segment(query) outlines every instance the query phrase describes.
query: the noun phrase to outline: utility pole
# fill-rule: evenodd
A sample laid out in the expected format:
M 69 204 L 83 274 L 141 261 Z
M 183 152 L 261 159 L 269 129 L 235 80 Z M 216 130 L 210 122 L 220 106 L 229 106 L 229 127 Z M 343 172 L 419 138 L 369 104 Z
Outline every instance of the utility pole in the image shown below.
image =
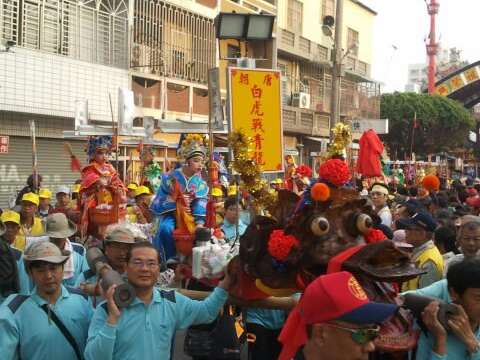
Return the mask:
M 439 6 L 438 0 L 430 0 L 429 5 L 427 2 L 427 9 L 430 16 L 430 28 L 429 41 L 426 47 L 427 54 L 429 62 L 428 67 L 428 93 L 433 94 L 435 90 L 436 59 L 439 44 L 436 41 L 436 16 L 439 10 Z
M 331 107 L 330 111 L 331 115 L 330 120 L 330 131 L 339 122 L 340 104 L 340 92 L 342 72 L 342 56 L 343 48 L 342 50 L 343 27 L 343 16 L 344 0 L 336 0 L 335 25 L 335 32 L 333 52 L 332 82 Z

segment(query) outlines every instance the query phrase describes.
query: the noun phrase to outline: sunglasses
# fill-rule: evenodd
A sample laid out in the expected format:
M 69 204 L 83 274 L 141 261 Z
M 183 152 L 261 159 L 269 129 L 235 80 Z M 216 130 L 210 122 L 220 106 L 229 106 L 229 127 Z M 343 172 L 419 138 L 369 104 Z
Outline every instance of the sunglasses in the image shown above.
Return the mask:
M 354 342 L 360 345 L 363 345 L 376 339 L 379 335 L 380 330 L 380 326 L 371 327 L 367 328 L 362 328 L 354 329 L 340 326 L 335 324 L 327 323 L 328 326 L 343 330 L 351 333 L 351 337 Z

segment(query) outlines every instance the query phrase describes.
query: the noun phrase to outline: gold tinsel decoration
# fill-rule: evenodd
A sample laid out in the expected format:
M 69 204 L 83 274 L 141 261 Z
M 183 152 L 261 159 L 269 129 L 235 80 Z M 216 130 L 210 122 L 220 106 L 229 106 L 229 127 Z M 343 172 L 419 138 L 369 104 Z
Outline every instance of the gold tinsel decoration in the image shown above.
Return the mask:
M 252 138 L 246 135 L 244 131 L 241 129 L 230 133 L 228 140 L 229 144 L 233 151 L 234 161 L 233 159 L 232 166 L 234 171 L 240 174 L 241 181 L 240 186 L 241 188 L 251 194 L 254 200 L 254 204 L 257 210 L 264 209 L 273 204 L 276 200 L 276 192 L 272 193 L 268 191 L 268 185 L 265 179 L 262 179 L 262 171 L 261 166 L 256 163 L 252 158 L 250 146 L 253 140 Z
M 332 130 L 333 136 L 333 141 L 329 147 L 328 152 L 330 157 L 339 156 L 344 156 L 344 152 L 348 146 L 351 142 L 352 137 L 351 130 L 349 126 L 343 123 L 337 123 Z

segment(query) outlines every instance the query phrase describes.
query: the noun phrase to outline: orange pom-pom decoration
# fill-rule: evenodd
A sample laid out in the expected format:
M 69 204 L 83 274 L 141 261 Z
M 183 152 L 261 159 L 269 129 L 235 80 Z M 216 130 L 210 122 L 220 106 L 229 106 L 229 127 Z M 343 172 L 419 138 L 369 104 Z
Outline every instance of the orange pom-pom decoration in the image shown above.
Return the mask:
M 438 177 L 434 175 L 428 175 L 423 178 L 422 183 L 423 187 L 427 190 L 431 192 L 432 191 L 438 191 L 440 187 L 440 181 Z
M 312 186 L 312 187 L 310 191 L 311 197 L 314 201 L 327 201 L 330 197 L 330 189 L 327 184 L 321 183 L 317 183 Z

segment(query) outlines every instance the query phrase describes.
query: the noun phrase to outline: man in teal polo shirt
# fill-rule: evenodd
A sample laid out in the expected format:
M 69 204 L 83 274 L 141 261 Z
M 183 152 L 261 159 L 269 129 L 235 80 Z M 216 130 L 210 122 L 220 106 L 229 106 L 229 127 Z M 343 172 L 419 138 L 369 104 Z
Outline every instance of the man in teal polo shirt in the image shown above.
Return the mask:
M 70 256 L 64 265 L 63 284 L 67 286 L 75 287 L 77 279 L 83 272 L 89 269 L 89 267 L 85 257 L 86 253 L 85 248 L 81 245 L 70 241 L 69 238 L 77 232 L 77 228 L 75 224 L 67 218 L 65 214 L 61 213 L 54 213 L 46 217 L 45 226 L 45 235 L 49 237 L 50 241 L 56 245 L 62 250 L 66 250 L 70 252 Z
M 422 332 L 417 349 L 416 358 L 424 360 L 439 360 L 443 359 L 454 360 L 480 360 L 480 258 L 472 258 L 452 265 L 448 270 L 447 278 L 422 289 L 407 292 L 430 297 L 452 304 L 457 308 L 457 314 L 448 318 L 449 329 L 445 329 L 438 320 L 439 303 L 434 301 L 429 304 L 423 311 L 422 317 L 428 332 Z
M 55 244 L 45 241 L 32 244 L 24 253 L 24 260 L 27 271 L 35 286 L 32 295 L 13 294 L 9 296 L 0 307 L 0 348 L 1 358 L 6 360 L 23 359 L 49 360 L 53 357 L 57 359 L 73 359 L 81 360 L 85 344 L 92 311 L 85 296 L 74 289 L 62 286 L 63 265 L 68 258 L 69 254 L 63 253 Z
M 135 234 L 124 224 L 116 224 L 107 228 L 103 244 L 103 252 L 107 262 L 110 267 L 122 275 L 125 273 L 127 253 L 131 245 L 135 243 Z M 78 276 L 75 287 L 79 288 L 91 297 L 89 299 L 95 308 L 103 299 L 100 293 L 100 288 L 97 284 L 98 277 L 92 269 L 88 269 Z
M 114 285 L 105 294 L 106 301 L 96 309 L 89 330 L 89 334 L 85 354 L 86 360 L 93 360 L 100 359 L 104 360 L 171 359 L 171 345 L 177 329 L 184 329 L 194 324 L 209 323 L 215 319 L 228 297 L 227 289 L 230 285 L 228 274 L 208 298 L 203 301 L 195 301 L 172 291 L 164 291 L 154 287 L 159 275 L 159 254 L 152 244 L 147 242 L 140 242 L 132 245 L 128 253 L 126 271 L 129 283 L 135 288 L 136 297 L 132 304 L 120 310 L 113 301 Z

